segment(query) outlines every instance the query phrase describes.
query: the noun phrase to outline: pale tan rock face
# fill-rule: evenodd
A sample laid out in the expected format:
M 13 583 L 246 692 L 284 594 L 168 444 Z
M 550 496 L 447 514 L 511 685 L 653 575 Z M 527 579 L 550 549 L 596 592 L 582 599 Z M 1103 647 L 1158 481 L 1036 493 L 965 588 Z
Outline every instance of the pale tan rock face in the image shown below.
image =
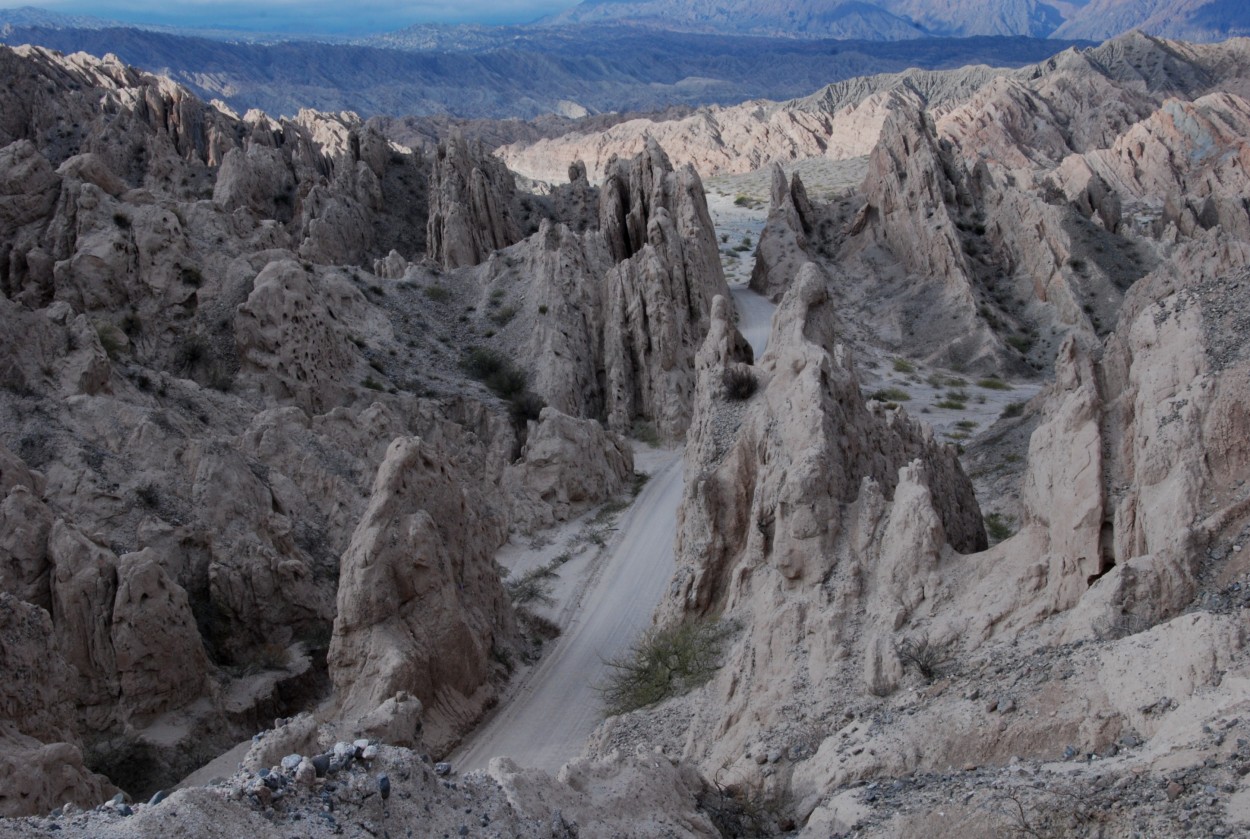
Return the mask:
M 798 173 L 787 184 L 784 172 L 779 164 L 774 164 L 771 175 L 769 217 L 755 249 L 755 261 L 750 282 L 751 289 L 775 302 L 779 301 L 786 288 L 793 282 L 803 264 L 809 260 L 806 250 L 809 236 L 815 224 L 814 212 Z
M 567 520 L 577 511 L 610 498 L 628 487 L 633 475 L 633 456 L 628 444 L 618 435 L 605 431 L 597 421 L 573 418 L 549 407 L 544 408 L 538 421 L 530 427 L 520 460 L 508 467 L 503 479 L 505 491 L 513 504 L 512 524 L 523 530 L 534 530 Z
M 431 749 L 442 754 L 487 707 L 495 695 L 493 653 L 510 649 L 514 642 L 511 609 L 490 557 L 505 537 L 505 521 L 486 505 L 482 496 L 454 474 L 442 452 L 416 438 L 397 438 L 391 445 L 377 473 L 371 498 L 341 562 L 337 613 L 329 656 L 330 673 L 336 687 L 338 712 L 347 720 L 364 717 L 400 690 L 414 694 L 426 709 L 424 737 Z
M 84 727 L 93 730 L 106 730 L 118 717 L 119 681 L 112 629 L 118 582 L 118 560 L 113 552 L 93 542 L 62 520 L 57 520 L 50 536 L 48 551 L 54 566 L 52 586 L 53 602 L 51 612 L 55 622 L 58 643 L 67 661 L 77 672 L 75 695 Z
M 153 550 L 149 548 L 141 552 L 120 557 L 117 568 L 117 589 L 113 607 L 111 632 L 120 694 L 120 711 L 123 718 L 148 719 L 165 711 L 179 708 L 204 695 L 208 664 L 185 591 L 168 577 Z
M 253 289 L 235 317 L 235 339 L 245 375 L 253 374 L 263 392 L 278 400 L 289 401 L 315 412 L 323 412 L 343 403 L 351 391 L 358 359 L 349 330 L 353 322 L 364 318 L 365 300 L 357 289 L 328 275 L 312 276 L 300 263 L 285 258 L 268 263 L 255 278 Z
M 523 284 L 527 291 L 518 305 L 529 328 L 513 338 L 531 373 L 531 388 L 549 404 L 570 415 L 603 419 L 614 432 L 627 432 L 635 421 L 649 422 L 663 437 L 678 438 L 688 426 L 695 379 L 689 367 L 707 328 L 712 297 L 728 293 L 701 180 L 689 166 L 675 170 L 660 145 L 651 140 L 640 154 L 629 160 L 613 159 L 609 177 L 598 194 L 598 229 L 578 234 L 567 225 L 544 220 L 535 234 L 479 268 L 474 277 L 484 287 L 504 289 Z
M 653 139 L 643 153 L 629 161 L 613 161 L 600 196 L 600 230 L 616 263 L 605 279 L 604 325 L 605 407 L 609 428 L 625 432 L 635 416 L 652 420 L 662 435 L 678 436 L 687 428 L 695 383 L 688 367 L 706 332 L 713 296 L 728 293 L 700 178 L 688 165 L 675 172 L 664 152 Z
M 477 265 L 492 252 L 512 244 L 522 238 L 510 210 L 515 187 L 506 167 L 479 148 L 473 149 L 462 136 L 454 136 L 439 146 L 430 177 L 430 207 L 427 228 L 428 255 L 447 268 Z
M 0 592 L 0 664 L 6 677 L 0 691 L 0 739 L 4 753 L 0 766 L 6 780 L 0 792 L 0 816 L 18 816 L 45 812 L 67 801 L 93 806 L 113 791 L 105 779 L 84 768 L 74 717 L 72 681 L 75 673 L 59 653 L 49 615 L 41 608 L 21 601 L 6 592 Z

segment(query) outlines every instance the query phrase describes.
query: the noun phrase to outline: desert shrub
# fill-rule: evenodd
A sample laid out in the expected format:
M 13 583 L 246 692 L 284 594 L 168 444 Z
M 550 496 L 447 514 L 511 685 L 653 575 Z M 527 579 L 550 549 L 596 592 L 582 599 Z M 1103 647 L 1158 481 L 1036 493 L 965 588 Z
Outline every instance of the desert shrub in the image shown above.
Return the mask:
M 987 534 L 996 542 L 1002 541 L 1010 537 L 1014 532 L 1012 525 L 1012 519 L 999 513 L 990 513 L 984 518 Z
M 907 401 L 911 399 L 910 394 L 906 391 L 897 387 L 889 387 L 877 391 L 872 394 L 871 398 L 881 402 L 896 402 Z
M 626 653 L 607 662 L 609 673 L 604 684 L 599 687 L 604 701 L 605 716 L 616 715 L 654 704 L 668 698 L 680 695 L 708 681 L 720 666 L 724 645 L 735 628 L 732 624 L 714 620 L 699 620 L 646 631 L 634 642 Z
M 160 503 L 160 489 L 154 482 L 148 482 L 138 486 L 135 490 L 135 495 L 140 504 L 144 507 L 150 509 L 154 509 L 158 507 Z
M 724 371 L 722 380 L 724 385 L 726 398 L 731 401 L 743 401 L 749 399 L 755 392 L 758 386 L 757 380 L 754 374 L 750 369 L 743 367 L 730 367 Z
M 383 389 L 382 385 L 370 375 L 361 383 L 365 388 L 377 391 L 382 391 Z
M 935 403 L 935 407 L 944 409 L 955 410 L 962 410 L 966 409 L 966 403 L 958 400 L 948 398 Z
M 447 302 L 452 296 L 450 290 L 438 284 L 424 287 L 424 294 L 431 300 L 435 302 Z
M 660 447 L 663 443 L 663 439 L 652 423 L 641 420 L 633 422 L 630 433 L 632 437 L 654 448 Z
M 511 399 L 526 391 L 527 379 L 525 372 L 513 364 L 509 359 L 497 352 L 484 347 L 474 347 L 469 350 L 461 364 L 467 374 L 480 381 L 502 398 Z
M 518 576 L 514 579 L 510 576 L 504 585 L 512 603 L 516 606 L 525 606 L 537 603 L 548 605 L 555 603 L 550 593 L 553 581 L 559 574 L 556 570 L 557 564 L 553 562 L 534 568 Z
M 920 635 L 915 637 L 905 637 L 895 644 L 895 651 L 904 667 L 909 667 L 916 670 L 926 681 L 930 681 L 936 676 L 941 665 L 947 660 L 944 649 L 930 642 L 926 635 Z
M 1005 407 L 1001 415 L 1004 418 L 1015 418 L 1023 415 L 1025 403 L 1021 402 L 1014 402 Z
M 1033 339 L 1027 336 L 1015 335 L 1006 338 L 1006 343 L 1024 355 L 1029 352 L 1033 345 Z
M 175 364 L 177 369 L 183 371 L 193 371 L 208 360 L 210 348 L 206 339 L 201 335 L 193 333 L 185 336 L 177 346 L 175 350 Z
M 518 427 L 523 428 L 527 422 L 538 420 L 545 403 L 540 396 L 526 389 L 514 395 L 510 401 L 510 415 L 512 420 Z
M 516 307 L 510 305 L 502 308 L 492 313 L 489 317 L 492 322 L 501 327 L 510 322 L 515 316 L 517 312 Z
M 1004 391 L 1012 389 L 1010 385 L 995 376 L 992 376 L 980 379 L 977 383 L 979 387 L 986 389 Z
M 738 839 L 750 839 L 783 835 L 794 828 L 794 801 L 784 790 L 757 788 L 742 785 L 722 786 L 717 783 L 709 786 L 698 799 L 699 809 L 707 815 L 722 836 Z
M 901 358 L 894 358 L 892 362 L 893 371 L 906 374 L 915 372 L 915 368 L 913 364 L 905 359 Z

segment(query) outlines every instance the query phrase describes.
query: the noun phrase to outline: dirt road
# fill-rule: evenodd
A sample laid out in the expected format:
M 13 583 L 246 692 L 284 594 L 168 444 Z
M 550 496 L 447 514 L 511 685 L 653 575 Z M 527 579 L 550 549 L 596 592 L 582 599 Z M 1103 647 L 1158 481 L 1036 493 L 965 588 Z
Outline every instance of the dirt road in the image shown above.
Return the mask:
M 681 453 L 675 450 L 650 479 L 628 512 L 618 522 L 619 531 L 608 558 L 585 596 L 580 611 L 538 667 L 530 673 L 510 701 L 451 758 L 458 772 L 484 768 L 493 756 L 509 756 L 524 766 L 554 771 L 580 753 L 586 738 L 602 718 L 600 696 L 594 686 L 601 684 L 607 669 L 604 662 L 621 654 L 647 625 L 673 574 L 676 513 L 683 491 Z M 740 314 L 740 328 L 759 358 L 767 339 L 773 305 L 744 287 L 732 289 Z

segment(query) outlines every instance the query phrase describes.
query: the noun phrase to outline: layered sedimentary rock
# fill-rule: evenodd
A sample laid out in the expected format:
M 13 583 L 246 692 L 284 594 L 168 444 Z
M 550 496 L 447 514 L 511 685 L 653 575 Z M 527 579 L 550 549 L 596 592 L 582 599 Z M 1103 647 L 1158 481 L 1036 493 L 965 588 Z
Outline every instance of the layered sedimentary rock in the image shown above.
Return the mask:
M 462 136 L 456 135 L 439 145 L 430 176 L 430 203 L 427 227 L 428 256 L 449 268 L 477 265 L 492 252 L 512 244 L 521 238 L 510 209 L 515 189 L 511 175 L 505 166 L 479 148 L 474 150 Z

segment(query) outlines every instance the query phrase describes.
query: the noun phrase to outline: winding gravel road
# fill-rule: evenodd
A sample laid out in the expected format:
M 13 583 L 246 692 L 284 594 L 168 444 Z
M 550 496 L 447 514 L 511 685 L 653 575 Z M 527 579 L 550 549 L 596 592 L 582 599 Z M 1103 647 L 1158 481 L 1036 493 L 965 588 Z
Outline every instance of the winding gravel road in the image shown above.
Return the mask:
M 581 752 L 586 739 L 602 717 L 602 702 L 595 685 L 602 683 L 607 669 L 604 662 L 624 652 L 636 636 L 646 628 L 671 579 L 675 567 L 673 552 L 676 530 L 676 513 L 683 491 L 681 452 L 676 450 L 655 473 L 618 524 L 619 532 L 601 569 L 585 596 L 580 610 L 549 653 L 529 675 L 509 701 L 450 758 L 458 772 L 484 768 L 493 756 L 509 756 L 521 765 L 554 772 Z M 732 291 L 740 316 L 739 327 L 759 358 L 767 339 L 773 307 L 767 300 L 742 287 Z

